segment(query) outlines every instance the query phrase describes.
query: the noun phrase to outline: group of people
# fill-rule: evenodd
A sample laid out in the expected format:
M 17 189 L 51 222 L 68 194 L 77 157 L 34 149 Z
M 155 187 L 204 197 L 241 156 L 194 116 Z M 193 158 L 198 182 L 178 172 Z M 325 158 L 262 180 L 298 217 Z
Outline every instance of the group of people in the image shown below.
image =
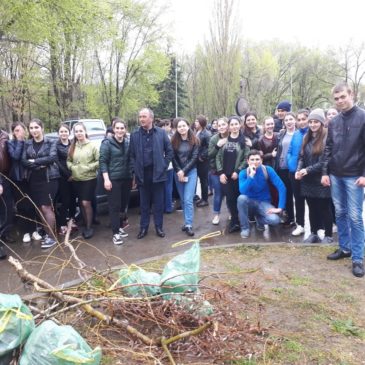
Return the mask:
M 224 195 L 230 217 L 228 233 L 239 231 L 243 239 L 250 237 L 251 223 L 255 222 L 257 231 L 265 231 L 265 225 L 274 226 L 281 223 L 293 229 L 292 236 L 304 235 L 305 201 L 309 210 L 310 235 L 303 241 L 309 243 L 332 242 L 333 225 L 337 226 L 340 248 L 327 257 L 331 260 L 352 256 L 354 276 L 363 276 L 364 232 L 362 209 L 365 181 L 365 112 L 354 104 L 352 91 L 347 84 L 334 86 L 333 93 L 336 108 L 330 108 L 325 115 L 322 109 L 301 109 L 296 114 L 291 111 L 291 105 L 287 100 L 278 103 L 275 117 L 264 117 L 262 129 L 254 112 L 247 112 L 244 117 L 236 116 L 215 119 L 208 128 L 206 117 L 199 115 L 192 125 L 184 118 L 155 121 L 153 110 L 144 107 L 138 114 L 140 126 L 129 135 L 126 123 L 119 118 L 113 118 L 111 134 L 101 142 L 100 149 L 89 140 L 83 123 L 76 123 L 73 129 L 74 139 L 69 141 L 70 131 L 66 125 L 60 125 L 57 143 L 45 138 L 42 122 L 36 119 L 31 120 L 28 128 L 30 139 L 25 140 L 26 128 L 20 123 L 15 123 L 12 128 L 13 139 L 1 145 L 9 155 L 10 164 L 6 167 L 3 150 L 0 158 L 2 196 L 9 209 L 7 219 L 11 216 L 11 189 L 17 203 L 17 210 L 27 223 L 26 234 L 36 236 L 35 222 L 28 219 L 31 205 L 24 209 L 18 194 L 29 195 L 40 214 L 46 233 L 42 241 L 42 248 L 49 248 L 56 244 L 55 230 L 56 220 L 52 205 L 57 194 L 61 205 L 58 224 L 63 232 L 68 220 L 74 217 L 77 199 L 84 222 L 83 236 L 87 239 L 93 236 L 92 226 L 97 172 L 102 175 L 108 198 L 113 244 L 121 244 L 127 235 L 123 225 L 132 187 L 138 186 L 140 201 L 140 227 L 137 238 L 142 240 L 148 233 L 152 208 L 155 230 L 158 237 L 164 237 L 163 214 L 172 212 L 173 185 L 178 193 L 183 213 L 182 231 L 189 236 L 194 236 L 194 202 L 199 181 L 201 185 L 201 197 L 195 204 L 199 207 L 208 206 L 209 190 L 213 195 L 213 209 L 212 224 L 219 225 L 221 208 Z M 318 236 L 319 229 L 324 229 L 324 239 Z M 12 190 L 9 181 L 7 175 L 14 185 Z M 1 132 L 1 142 L 5 132 Z

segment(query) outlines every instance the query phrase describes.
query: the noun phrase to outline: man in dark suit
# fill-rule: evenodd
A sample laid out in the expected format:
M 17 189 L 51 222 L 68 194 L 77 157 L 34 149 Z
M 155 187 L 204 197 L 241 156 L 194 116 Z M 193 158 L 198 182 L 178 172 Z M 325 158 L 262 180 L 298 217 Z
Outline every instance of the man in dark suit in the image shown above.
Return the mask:
M 152 110 L 148 108 L 142 108 L 139 113 L 140 128 L 131 134 L 131 141 L 130 146 L 131 160 L 136 181 L 139 190 L 141 215 L 140 224 L 140 231 L 137 238 L 141 239 L 147 235 L 149 226 L 151 202 L 153 205 L 153 211 L 156 234 L 160 237 L 164 237 L 163 224 L 164 198 L 164 184 L 167 178 L 167 169 L 172 158 L 173 152 L 170 141 L 165 131 L 153 124 L 154 119 L 154 115 Z

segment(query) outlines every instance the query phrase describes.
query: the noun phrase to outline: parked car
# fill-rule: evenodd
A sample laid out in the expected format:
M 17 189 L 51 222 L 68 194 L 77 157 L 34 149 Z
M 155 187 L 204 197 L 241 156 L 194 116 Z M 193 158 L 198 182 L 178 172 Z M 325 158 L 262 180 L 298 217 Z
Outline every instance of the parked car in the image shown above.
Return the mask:
M 103 120 L 101 119 L 70 119 L 72 120 L 67 120 L 63 122 L 64 124 L 68 125 L 71 131 L 72 131 L 73 126 L 78 122 L 82 122 L 85 126 L 88 134 L 90 136 L 94 134 L 101 134 L 105 135 L 106 131 L 106 126 Z

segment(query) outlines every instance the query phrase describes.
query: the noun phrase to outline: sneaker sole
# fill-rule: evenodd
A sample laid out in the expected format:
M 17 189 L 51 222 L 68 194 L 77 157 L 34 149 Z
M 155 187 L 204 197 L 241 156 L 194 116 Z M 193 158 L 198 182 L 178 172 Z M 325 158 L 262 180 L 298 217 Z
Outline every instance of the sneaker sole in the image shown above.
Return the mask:
M 56 241 L 54 244 L 50 245 L 45 245 L 47 246 L 41 245 L 41 249 L 47 249 L 52 247 L 56 245 L 57 243 Z

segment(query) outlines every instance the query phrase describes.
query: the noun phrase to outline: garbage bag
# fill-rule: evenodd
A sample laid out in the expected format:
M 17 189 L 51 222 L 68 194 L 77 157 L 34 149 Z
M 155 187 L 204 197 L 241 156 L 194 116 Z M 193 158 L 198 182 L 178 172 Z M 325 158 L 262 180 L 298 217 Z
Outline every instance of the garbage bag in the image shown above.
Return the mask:
M 195 242 L 190 249 L 170 260 L 166 265 L 161 276 L 161 293 L 174 293 L 195 292 L 197 289 L 197 285 L 199 280 L 200 260 L 200 247 L 198 242 Z M 165 299 L 170 299 L 170 296 L 164 296 Z
M 23 344 L 35 327 L 33 316 L 28 307 L 22 302 L 21 298 L 17 295 L 0 294 L 0 357 L 16 348 L 20 345 Z
M 161 275 L 157 273 L 153 272 L 149 272 L 135 265 L 131 265 L 131 266 L 125 269 L 121 269 L 119 272 L 119 283 L 124 286 L 125 285 L 136 284 L 138 285 L 128 286 L 122 289 L 128 294 L 133 297 L 144 296 L 153 296 L 159 294 L 160 290 L 159 284 Z
M 204 317 L 212 315 L 214 312 L 213 306 L 212 305 L 209 301 L 205 300 L 201 301 L 201 298 L 194 298 L 182 297 L 176 300 L 176 302 L 186 310 L 191 313 L 199 317 Z
M 60 326 L 49 319 L 34 329 L 34 330 L 27 340 L 20 358 L 20 365 L 74 365 L 78 364 L 99 365 L 101 360 L 101 349 L 97 346 L 93 351 L 90 347 L 77 331 L 73 327 L 66 325 Z

